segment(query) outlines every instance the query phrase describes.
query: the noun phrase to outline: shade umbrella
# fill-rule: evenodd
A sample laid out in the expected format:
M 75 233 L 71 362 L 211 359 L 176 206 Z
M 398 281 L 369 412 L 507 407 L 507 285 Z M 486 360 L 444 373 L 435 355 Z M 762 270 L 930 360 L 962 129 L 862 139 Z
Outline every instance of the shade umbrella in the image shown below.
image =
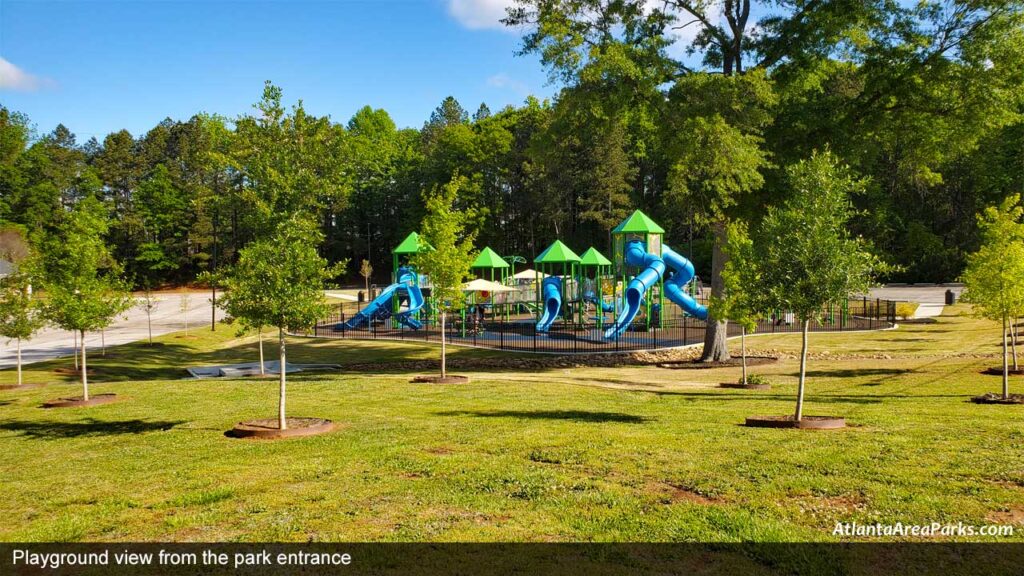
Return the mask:
M 531 269 L 527 269 L 513 275 L 512 278 L 519 280 L 534 280 L 538 277 L 542 279 L 548 277 L 548 274 Z
M 514 291 L 514 288 L 511 288 L 499 283 L 483 279 L 477 279 L 462 285 L 462 291 L 473 292 L 507 292 Z

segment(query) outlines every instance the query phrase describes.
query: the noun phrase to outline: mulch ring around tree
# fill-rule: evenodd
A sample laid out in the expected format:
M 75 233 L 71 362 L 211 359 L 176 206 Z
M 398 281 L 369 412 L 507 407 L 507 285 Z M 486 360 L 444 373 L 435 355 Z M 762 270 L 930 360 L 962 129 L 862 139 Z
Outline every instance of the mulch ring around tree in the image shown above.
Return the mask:
M 449 375 L 442 377 L 438 375 L 419 375 L 414 377 L 409 381 L 412 383 L 422 383 L 445 384 L 464 384 L 470 382 L 470 378 L 466 376 L 454 375 Z
M 18 385 L 12 384 L 4 385 L 0 385 L 0 391 L 13 391 L 33 389 L 40 388 L 46 385 L 39 383 L 32 383 L 28 384 L 24 384 Z
M 981 371 L 981 373 L 986 375 L 990 375 L 1003 376 L 1003 369 L 1000 367 L 990 367 Z M 1024 368 L 1012 369 L 1014 368 L 1009 368 L 1007 372 L 1009 376 L 1015 376 L 1024 375 Z
M 90 395 L 89 399 L 85 400 L 80 396 L 61 398 L 44 402 L 42 407 L 47 408 L 84 407 L 111 403 L 118 400 L 116 394 L 110 393 L 105 394 L 100 394 Z
M 846 428 L 845 419 L 841 417 L 825 416 L 803 416 L 799 422 L 795 421 L 792 415 L 787 415 L 783 416 L 756 416 L 746 418 L 745 425 L 749 427 L 776 428 L 794 428 L 820 430 Z
M 81 368 L 76 368 L 61 367 L 53 369 L 53 373 L 60 375 L 81 376 Z M 95 368 L 88 368 L 86 372 L 88 376 L 92 376 L 96 374 Z
M 745 384 L 734 382 L 730 382 L 726 383 L 719 383 L 720 388 L 753 390 L 771 390 L 771 384 L 757 384 L 751 383 Z
M 730 358 L 729 360 L 716 362 L 703 362 L 698 359 L 662 362 L 657 364 L 658 367 L 669 369 L 708 369 L 721 368 L 742 367 L 742 358 Z M 757 366 L 771 364 L 778 362 L 779 358 L 768 356 L 747 356 L 747 366 Z
M 320 418 L 290 417 L 286 419 L 286 428 L 282 430 L 278 426 L 278 418 L 269 418 L 240 422 L 224 435 L 235 438 L 258 439 L 280 439 L 309 436 L 327 433 L 335 429 L 335 424 L 329 420 Z
M 972 398 L 971 402 L 979 404 L 992 404 L 1015 405 L 1019 405 L 1024 404 L 1024 394 L 1012 394 L 1005 398 L 1000 394 L 992 393 L 986 393 L 986 394 Z

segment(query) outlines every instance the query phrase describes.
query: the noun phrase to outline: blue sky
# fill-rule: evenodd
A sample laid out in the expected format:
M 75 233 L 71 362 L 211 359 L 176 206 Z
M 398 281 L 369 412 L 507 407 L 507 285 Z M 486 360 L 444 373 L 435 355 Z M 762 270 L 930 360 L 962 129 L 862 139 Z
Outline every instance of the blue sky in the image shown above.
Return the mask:
M 0 0 L 0 104 L 27 114 L 42 135 L 62 122 L 77 134 L 80 142 L 124 128 L 139 136 L 164 118 L 186 119 L 199 110 L 233 116 L 247 111 L 260 96 L 264 79 L 282 86 L 288 103 L 301 97 L 310 112 L 344 122 L 363 104 L 386 109 L 400 126 L 420 126 L 445 96 L 453 95 L 472 113 L 482 101 L 495 110 L 507 104 L 518 104 L 530 93 L 546 98 L 555 92 L 535 56 L 515 57 L 520 38 L 516 32 L 501 29 L 497 21 L 507 0 L 358 0 L 253 2 L 91 1 L 87 2 Z

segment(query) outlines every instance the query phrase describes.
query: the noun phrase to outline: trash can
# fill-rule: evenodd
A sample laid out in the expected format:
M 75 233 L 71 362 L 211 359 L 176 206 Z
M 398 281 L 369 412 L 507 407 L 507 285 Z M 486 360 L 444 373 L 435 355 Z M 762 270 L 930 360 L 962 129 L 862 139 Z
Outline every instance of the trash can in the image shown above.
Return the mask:
M 945 305 L 954 305 L 956 302 L 956 295 L 951 289 L 947 289 L 945 293 Z
M 362 303 L 365 302 L 365 295 L 363 291 L 359 291 L 357 295 L 358 303 Z

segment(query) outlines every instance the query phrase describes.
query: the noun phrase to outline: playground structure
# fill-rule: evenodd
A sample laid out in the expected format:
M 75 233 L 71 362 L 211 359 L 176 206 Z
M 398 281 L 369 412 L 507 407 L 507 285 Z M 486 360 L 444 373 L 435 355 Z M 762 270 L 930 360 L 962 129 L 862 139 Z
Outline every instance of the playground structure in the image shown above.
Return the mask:
M 465 299 L 447 328 L 447 337 L 456 343 L 505 349 L 540 352 L 596 352 L 630 350 L 650 350 L 701 342 L 707 317 L 706 299 L 696 284 L 693 264 L 663 242 L 664 229 L 638 209 L 612 230 L 612 259 L 590 246 L 581 256 L 557 239 L 533 259 L 534 269 L 516 272 L 514 262 L 526 263 L 521 256 L 502 256 L 490 247 L 483 248 L 470 267 L 477 279 L 464 286 Z M 314 329 L 313 336 L 440 340 L 436 310 L 432 300 L 429 279 L 415 271 L 410 259 L 422 249 L 433 249 L 413 231 L 393 251 L 392 282 L 354 310 L 341 305 Z M 813 323 L 812 330 L 872 329 L 890 326 L 895 322 L 895 303 L 863 298 L 827 311 L 821 322 Z M 760 323 L 759 332 L 797 331 L 790 313 L 772 310 Z

